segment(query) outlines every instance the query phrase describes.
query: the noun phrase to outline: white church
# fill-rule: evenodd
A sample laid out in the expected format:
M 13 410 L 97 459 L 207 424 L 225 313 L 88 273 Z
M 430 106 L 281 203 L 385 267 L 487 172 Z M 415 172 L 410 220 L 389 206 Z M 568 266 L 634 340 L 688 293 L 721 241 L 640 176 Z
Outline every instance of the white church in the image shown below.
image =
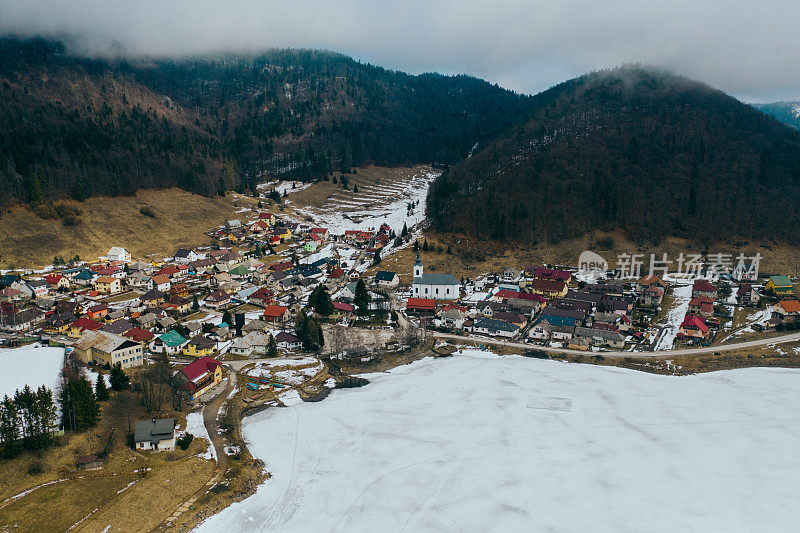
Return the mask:
M 458 299 L 460 296 L 460 284 L 457 278 L 451 274 L 424 274 L 423 269 L 423 265 L 418 251 L 417 256 L 413 268 L 413 276 L 412 297 L 435 299 Z

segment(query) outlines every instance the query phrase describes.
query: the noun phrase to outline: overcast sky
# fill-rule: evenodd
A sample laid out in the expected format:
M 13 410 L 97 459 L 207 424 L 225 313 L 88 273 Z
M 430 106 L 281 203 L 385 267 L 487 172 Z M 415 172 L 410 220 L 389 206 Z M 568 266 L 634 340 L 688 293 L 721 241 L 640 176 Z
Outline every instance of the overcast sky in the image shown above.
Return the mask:
M 77 36 L 81 51 L 96 54 L 115 52 L 173 55 L 206 53 L 221 50 L 256 50 L 271 47 L 303 47 L 335 50 L 384 67 L 412 72 L 468 73 L 521 92 L 534 93 L 590 70 L 632 62 L 657 65 L 708 83 L 749 102 L 800 98 L 800 0 L 549 0 L 405 0 L 385 3 L 378 0 L 102 0 L 0 0 L 0 32 L 5 33 Z

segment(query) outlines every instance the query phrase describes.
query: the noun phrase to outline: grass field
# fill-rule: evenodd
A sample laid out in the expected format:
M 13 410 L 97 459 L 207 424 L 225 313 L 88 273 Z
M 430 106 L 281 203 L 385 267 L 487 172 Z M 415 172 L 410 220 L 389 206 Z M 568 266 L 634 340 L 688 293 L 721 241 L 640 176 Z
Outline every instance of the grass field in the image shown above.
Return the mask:
M 177 247 L 209 244 L 209 238 L 203 233 L 235 216 L 237 199 L 233 196 L 208 198 L 189 193 L 174 189 L 139 191 L 135 197 L 93 198 L 81 203 L 69 201 L 63 203 L 79 208 L 81 223 L 76 226 L 65 226 L 61 220 L 43 219 L 27 208 L 16 208 L 10 212 L 3 212 L 0 218 L 0 268 L 40 267 L 50 263 L 56 254 L 68 259 L 77 254 L 84 260 L 106 254 L 111 246 L 118 245 L 124 246 L 136 256 L 151 254 L 171 255 Z M 146 216 L 139 211 L 147 207 L 155 217 Z

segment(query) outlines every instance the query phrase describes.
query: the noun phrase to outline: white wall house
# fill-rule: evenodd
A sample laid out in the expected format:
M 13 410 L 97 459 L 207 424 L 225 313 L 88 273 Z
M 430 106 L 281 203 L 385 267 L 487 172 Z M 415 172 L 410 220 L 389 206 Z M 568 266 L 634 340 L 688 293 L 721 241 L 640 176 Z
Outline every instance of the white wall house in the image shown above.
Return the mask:
M 131 261 L 131 255 L 129 251 L 122 247 L 115 246 L 111 248 L 107 255 L 107 259 L 114 261 L 120 261 L 127 262 Z

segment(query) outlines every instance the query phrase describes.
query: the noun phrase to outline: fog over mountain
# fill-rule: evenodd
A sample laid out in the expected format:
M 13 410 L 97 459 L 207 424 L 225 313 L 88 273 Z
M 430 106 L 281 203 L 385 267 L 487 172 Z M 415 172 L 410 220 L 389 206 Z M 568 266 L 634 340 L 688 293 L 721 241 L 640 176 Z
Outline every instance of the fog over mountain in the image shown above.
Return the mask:
M 324 48 L 338 51 L 375 64 L 411 72 L 469 73 L 521 92 L 535 93 L 583 72 L 630 62 L 659 65 L 704 81 L 746 101 L 796 100 L 800 95 L 800 35 L 796 23 L 800 18 L 800 2 L 785 0 L 767 0 L 757 3 L 740 0 L 678 0 L 670 2 L 630 0 L 550 2 L 518 0 L 477 1 L 473 0 L 412 0 L 390 3 L 365 0 L 279 2 L 275 0 L 243 0 L 107 1 L 75 0 L 71 2 L 6 0 L 0 8 L 0 33 L 68 38 L 76 52 L 94 55 L 137 54 L 161 55 L 206 54 L 221 50 L 238 51 L 280 47 Z

